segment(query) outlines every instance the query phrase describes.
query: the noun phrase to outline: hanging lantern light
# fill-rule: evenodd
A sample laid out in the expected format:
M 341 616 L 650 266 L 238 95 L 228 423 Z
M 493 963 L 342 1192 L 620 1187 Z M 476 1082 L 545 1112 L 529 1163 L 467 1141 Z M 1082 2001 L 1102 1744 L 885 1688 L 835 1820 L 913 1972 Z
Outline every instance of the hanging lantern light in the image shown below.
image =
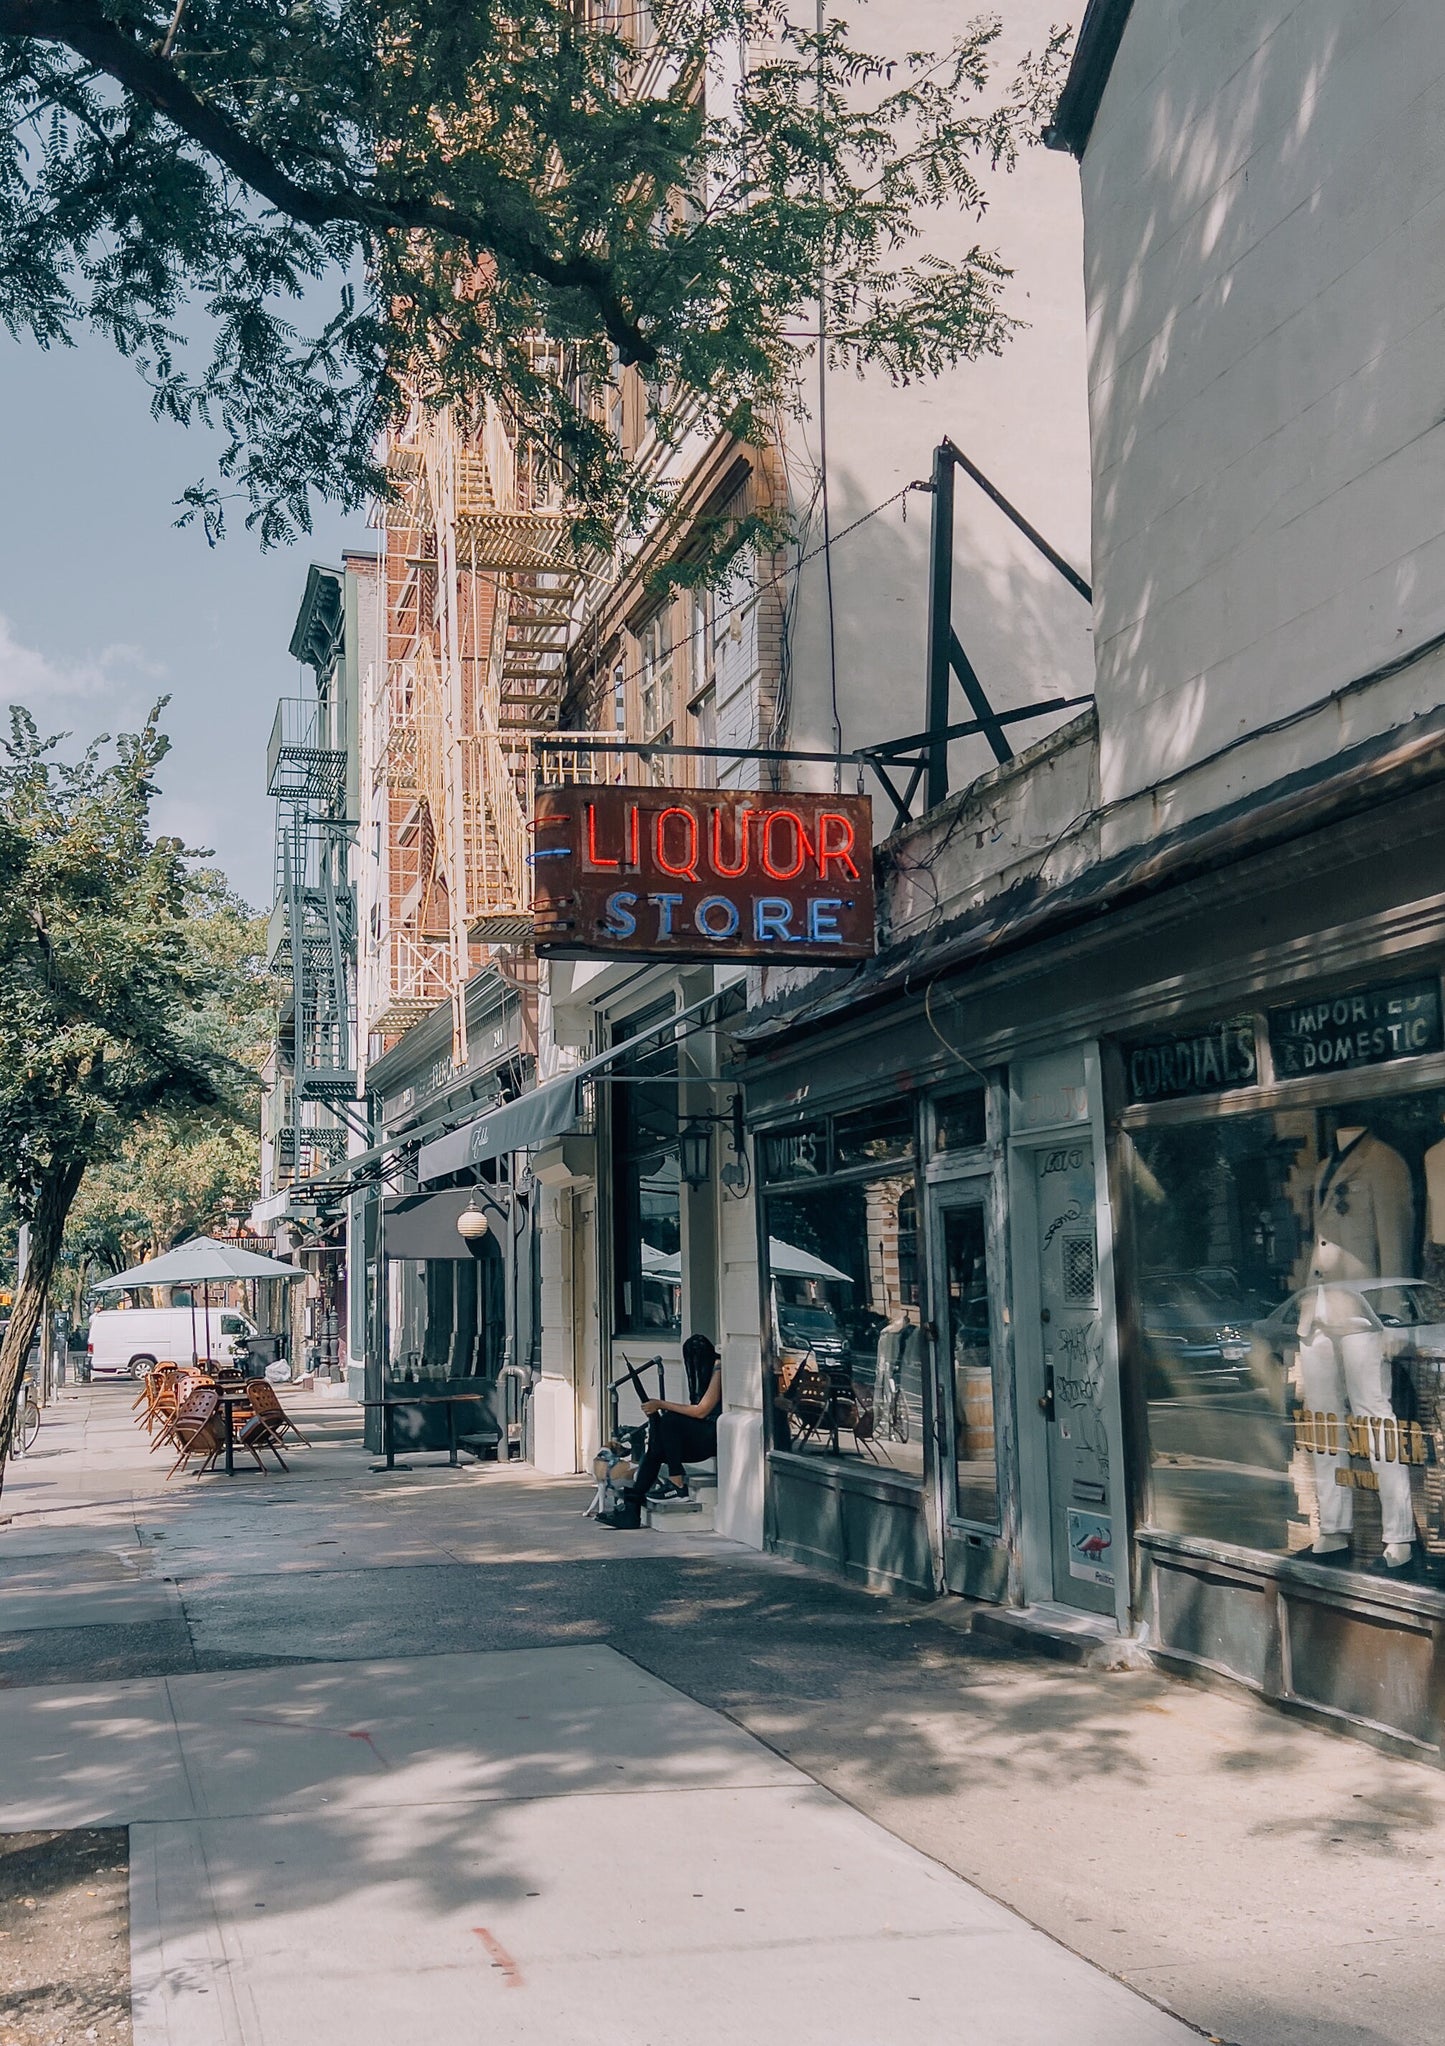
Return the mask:
M 456 1225 L 459 1235 L 469 1244 L 478 1242 L 490 1232 L 489 1218 L 477 1203 L 477 1191 L 473 1189 L 467 1205 L 458 1215 Z
M 681 1176 L 689 1187 L 695 1190 L 706 1184 L 710 1173 L 710 1128 L 706 1121 L 694 1119 L 683 1128 L 679 1138 L 680 1166 Z

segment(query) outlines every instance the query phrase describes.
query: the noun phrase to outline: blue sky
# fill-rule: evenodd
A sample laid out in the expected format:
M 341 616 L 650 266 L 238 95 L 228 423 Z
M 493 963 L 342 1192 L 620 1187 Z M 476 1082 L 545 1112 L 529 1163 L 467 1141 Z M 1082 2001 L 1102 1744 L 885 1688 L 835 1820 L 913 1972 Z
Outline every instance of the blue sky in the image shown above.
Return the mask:
M 174 746 L 163 770 L 157 826 L 215 850 L 217 863 L 255 907 L 268 907 L 272 889 L 272 805 L 265 792 L 265 745 L 278 695 L 297 693 L 298 671 L 286 650 L 310 560 L 337 561 L 342 546 L 375 546 L 365 522 L 320 515 L 315 532 L 294 548 L 263 553 L 237 517 L 229 538 L 212 551 L 198 529 L 174 530 L 174 499 L 209 468 L 207 437 L 150 419 L 145 387 L 133 369 L 97 340 L 48 354 L 0 337 L 4 488 L 0 492 L 0 705 L 22 701 L 45 730 L 73 730 L 78 739 L 130 726 L 160 692 L 172 695 L 165 721 Z

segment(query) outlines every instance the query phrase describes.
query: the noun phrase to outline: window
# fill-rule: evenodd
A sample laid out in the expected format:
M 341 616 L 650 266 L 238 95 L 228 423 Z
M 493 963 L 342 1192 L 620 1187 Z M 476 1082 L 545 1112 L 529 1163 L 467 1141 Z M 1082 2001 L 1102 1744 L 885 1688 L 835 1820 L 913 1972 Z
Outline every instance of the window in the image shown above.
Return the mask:
M 671 606 L 665 603 L 640 631 L 638 638 L 640 665 L 640 703 L 643 737 L 654 738 L 660 736 L 671 720 L 673 707 L 673 656 Z
M 1154 1523 L 1173 1532 L 1445 1586 L 1445 1510 L 1439 1473 L 1445 1468 L 1445 1089 L 1349 1100 L 1349 1079 L 1319 1086 L 1316 1105 L 1264 1113 L 1225 1113 L 1201 1101 L 1197 1116 L 1133 1128 L 1127 1148 L 1135 1262 L 1130 1335 L 1146 1398 Z
M 985 1095 L 982 1087 L 976 1087 L 963 1093 L 942 1097 L 935 1104 L 935 1152 L 940 1153 L 976 1149 L 986 1143 L 986 1116 Z
M 836 1117 L 834 1121 L 835 1164 L 838 1169 L 904 1158 L 911 1155 L 914 1119 L 912 1104 L 906 1100 L 896 1100 Z
M 917 1199 L 913 1173 L 911 1105 L 895 1102 L 833 1118 L 831 1134 L 825 1122 L 799 1123 L 764 1134 L 762 1145 L 772 1337 L 771 1381 L 774 1448 L 887 1467 L 922 1480 L 924 1402 Z
M 609 1088 L 612 1108 L 615 1278 L 615 1324 L 617 1333 L 673 1335 L 681 1332 L 681 1187 L 678 1144 L 677 1049 L 667 1040 L 625 1062 L 625 1076 Z M 618 1038 L 633 1037 L 673 1013 L 663 1008 L 619 1027 Z
M 993 1345 L 985 1220 L 982 1205 L 972 1202 L 945 1208 L 942 1219 L 943 1281 L 946 1353 L 952 1378 L 954 1485 L 953 1510 L 957 1517 L 996 1527 L 999 1515 Z

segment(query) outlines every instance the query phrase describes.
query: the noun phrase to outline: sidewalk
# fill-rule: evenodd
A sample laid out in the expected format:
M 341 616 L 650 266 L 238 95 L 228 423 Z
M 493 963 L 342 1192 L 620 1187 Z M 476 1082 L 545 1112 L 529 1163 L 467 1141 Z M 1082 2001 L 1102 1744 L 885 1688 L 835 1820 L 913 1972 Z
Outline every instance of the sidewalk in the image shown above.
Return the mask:
M 293 1402 L 317 1449 L 298 1452 L 290 1478 L 159 1482 L 119 1388 L 98 1387 L 47 1416 L 37 1457 L 7 1480 L 0 1533 L 0 1826 L 130 1823 L 137 2042 L 433 2039 L 731 2041 L 1163 2042 L 1191 2035 L 1111 1977 L 1115 1974 L 1212 2034 L 1252 2046 L 1423 2046 L 1438 2039 L 1445 1788 L 1437 1772 L 1321 1736 L 1250 1704 L 1143 1674 L 1109 1675 L 1033 1663 L 970 1642 L 935 1609 L 869 1597 L 703 1535 L 609 1535 L 579 1518 L 589 1488 L 500 1467 L 376 1476 L 356 1444 L 354 1411 L 323 1400 Z

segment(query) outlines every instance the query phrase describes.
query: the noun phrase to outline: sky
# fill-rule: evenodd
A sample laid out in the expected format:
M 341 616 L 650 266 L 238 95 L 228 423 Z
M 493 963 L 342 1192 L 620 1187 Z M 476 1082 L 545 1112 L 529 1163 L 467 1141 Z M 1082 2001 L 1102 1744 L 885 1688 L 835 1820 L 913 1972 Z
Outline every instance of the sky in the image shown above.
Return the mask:
M 211 550 L 199 528 L 174 529 L 175 502 L 186 485 L 211 472 L 212 446 L 204 432 L 151 421 L 146 388 L 135 371 L 98 338 L 49 353 L 0 337 L 0 703 L 23 702 L 45 731 L 71 731 L 80 744 L 97 733 L 131 729 L 160 693 L 172 696 L 162 720 L 174 746 L 162 769 L 155 827 L 212 851 L 234 887 L 256 908 L 269 908 L 273 891 L 273 806 L 265 791 L 265 748 L 278 696 L 298 693 L 304 678 L 287 650 L 310 561 L 339 562 L 342 547 L 374 547 L 377 536 L 360 520 L 318 514 L 316 530 L 294 547 L 263 552 L 237 515 L 227 539 Z

